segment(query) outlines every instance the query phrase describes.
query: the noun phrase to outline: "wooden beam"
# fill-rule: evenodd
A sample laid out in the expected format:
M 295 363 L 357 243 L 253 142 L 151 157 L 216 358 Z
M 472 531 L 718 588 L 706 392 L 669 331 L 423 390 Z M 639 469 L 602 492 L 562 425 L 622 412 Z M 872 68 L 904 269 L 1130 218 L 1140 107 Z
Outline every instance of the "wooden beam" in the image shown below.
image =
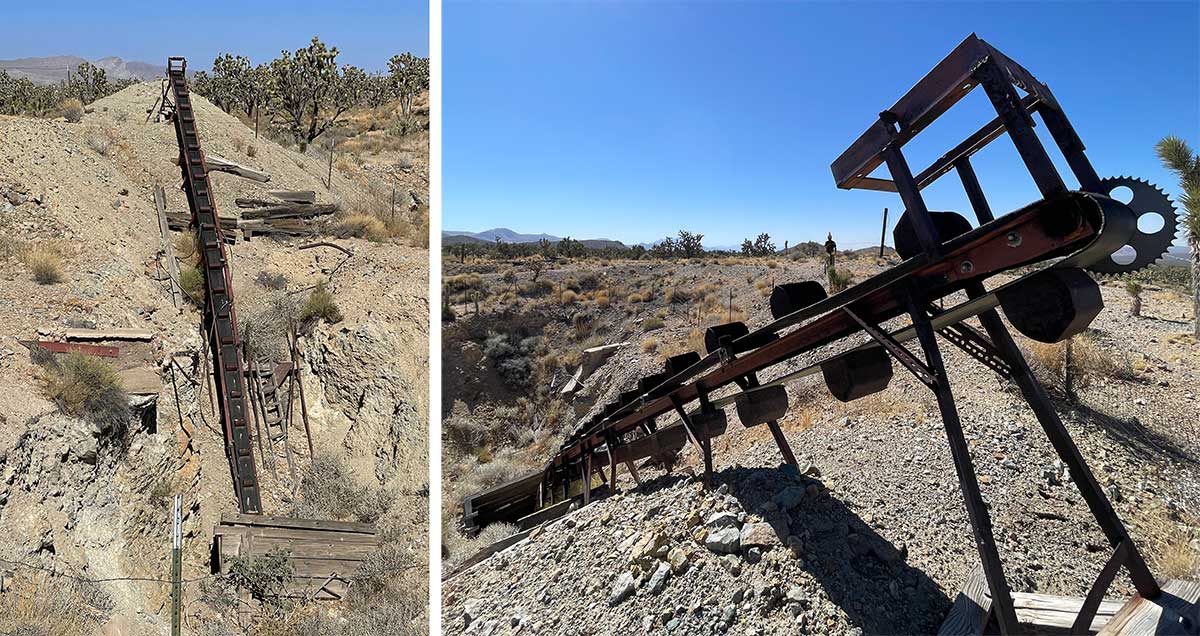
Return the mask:
M 234 162 L 214 154 L 205 154 L 205 164 L 209 171 L 221 171 L 237 175 L 251 180 L 265 183 L 270 181 L 270 175 L 264 172 Z
M 316 202 L 316 192 L 311 190 L 301 191 L 275 190 L 268 190 L 267 194 L 280 200 L 297 203 L 307 203 L 312 204 Z
M 117 340 L 151 341 L 155 333 L 150 330 L 126 328 L 113 328 L 111 329 L 69 329 L 65 330 L 65 336 L 68 341 L 94 341 Z
M 160 232 L 160 250 L 166 262 L 166 268 L 169 276 L 170 294 L 173 304 L 180 311 L 184 303 L 184 294 L 179 281 L 179 268 L 173 250 L 173 246 L 170 235 L 170 229 L 165 210 L 165 194 L 161 185 L 155 184 L 153 191 L 153 198 L 156 209 Z
M 250 209 L 242 213 L 242 219 L 306 218 L 328 215 L 337 212 L 340 207 L 336 204 L 323 204 L 288 203 Z

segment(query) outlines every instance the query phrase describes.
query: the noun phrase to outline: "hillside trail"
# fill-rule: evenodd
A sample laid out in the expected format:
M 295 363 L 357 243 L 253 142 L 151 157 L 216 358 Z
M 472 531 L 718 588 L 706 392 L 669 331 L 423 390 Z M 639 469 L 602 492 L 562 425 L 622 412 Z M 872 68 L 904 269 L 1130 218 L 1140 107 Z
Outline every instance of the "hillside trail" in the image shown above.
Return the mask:
M 85 578 L 166 577 L 170 570 L 170 496 L 184 495 L 185 579 L 207 576 L 212 527 L 222 513 L 237 512 L 219 423 L 195 383 L 204 382 L 200 312 L 192 305 L 176 309 L 155 265 L 160 239 L 152 192 L 156 183 L 165 189 L 168 212 L 189 213 L 176 162 L 178 152 L 173 124 L 146 118 L 160 91 L 159 83 L 143 83 L 92 103 L 81 123 L 0 116 L 0 476 L 0 559 L 49 567 Z M 250 320 L 269 318 L 280 299 L 303 300 L 309 288 L 325 282 L 344 318 L 335 324 L 319 323 L 302 339 L 305 392 L 315 451 L 341 457 L 359 482 L 386 486 L 401 495 L 393 510 L 413 554 L 424 559 L 427 467 L 428 359 L 428 250 L 355 238 L 305 237 L 281 239 L 257 237 L 229 246 L 237 315 L 244 331 Z M 140 398 L 141 423 L 132 426 L 125 454 L 97 447 L 95 426 L 59 414 L 38 388 L 38 369 L 19 340 L 56 339 L 69 327 L 136 328 L 154 332 L 150 344 L 137 343 L 162 382 L 159 392 Z M 343 203 L 369 198 L 369 184 L 334 171 L 328 188 L 326 159 L 279 146 L 197 95 L 193 97 L 203 150 L 271 174 L 266 184 L 219 172 L 211 175 L 217 209 L 222 216 L 237 216 L 236 197 L 267 199 L 267 190 L 314 190 L 319 202 Z M 110 598 L 105 634 L 164 634 L 169 628 L 169 584 L 119 580 L 99 586 Z M 286 468 L 276 478 L 260 465 L 265 513 L 287 515 L 297 501 Z M 60 255 L 64 281 L 49 285 L 34 283 L 19 254 L 51 250 Z M 289 440 L 301 475 L 311 461 L 298 415 Z M 0 562 L 0 572 L 18 585 L 32 575 L 28 568 Z M 427 167 L 400 175 L 408 188 L 427 188 Z M 330 239 L 354 255 L 323 247 L 301 250 L 301 244 Z M 267 279 L 286 280 L 286 289 L 269 289 Z M 187 587 L 188 600 L 196 599 L 197 586 Z

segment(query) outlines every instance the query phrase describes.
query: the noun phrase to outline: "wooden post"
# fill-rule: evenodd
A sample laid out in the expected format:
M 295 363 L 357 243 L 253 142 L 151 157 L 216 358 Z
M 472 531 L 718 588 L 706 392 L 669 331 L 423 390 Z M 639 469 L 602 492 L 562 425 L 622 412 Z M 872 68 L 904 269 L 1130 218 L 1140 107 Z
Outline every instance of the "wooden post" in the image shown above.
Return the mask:
M 293 365 L 293 370 L 296 375 L 296 380 L 299 393 L 302 420 L 305 430 L 310 459 L 311 459 L 314 453 L 312 440 L 305 401 L 305 396 L 301 372 L 301 365 L 302 357 L 300 353 L 300 346 L 297 332 L 295 326 L 295 322 L 291 324 L 291 342 Z
M 332 171 L 333 157 L 335 149 L 332 136 L 329 139 L 329 155 L 328 162 L 327 185 L 327 189 L 332 190 Z
M 392 174 L 392 182 L 391 205 L 391 220 L 394 224 L 395 218 L 396 192 L 396 183 L 395 176 L 396 175 Z
M 260 107 L 256 105 L 255 108 L 255 139 L 259 139 L 259 121 Z
M 165 194 L 161 185 L 155 184 L 153 191 L 153 197 L 157 213 L 160 232 L 160 249 L 166 262 L 166 267 L 169 277 L 170 293 L 173 304 L 178 311 L 182 311 L 183 292 L 179 280 L 179 272 L 178 265 L 173 252 L 173 248 L 170 238 L 170 232 L 165 211 Z
M 182 495 L 174 495 L 173 501 L 172 554 L 172 582 L 171 595 L 172 605 L 171 632 L 172 636 L 181 636 L 182 586 Z

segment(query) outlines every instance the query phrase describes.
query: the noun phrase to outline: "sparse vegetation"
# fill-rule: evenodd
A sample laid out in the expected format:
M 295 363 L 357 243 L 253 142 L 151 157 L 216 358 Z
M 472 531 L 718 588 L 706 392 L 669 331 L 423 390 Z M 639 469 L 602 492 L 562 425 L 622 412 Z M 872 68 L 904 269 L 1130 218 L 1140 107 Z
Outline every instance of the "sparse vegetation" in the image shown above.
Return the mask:
M 64 280 L 60 256 L 52 250 L 39 248 L 33 248 L 25 251 L 22 259 L 25 265 L 29 269 L 34 281 L 42 285 L 50 285 L 60 283 Z
M 6 578 L 5 592 L 0 594 L 0 633 L 21 636 L 57 635 L 94 633 L 105 622 L 115 606 L 112 598 L 97 584 L 42 572 L 35 572 L 26 576 Z
M 1078 401 L 1078 390 L 1085 388 L 1097 379 L 1106 378 L 1127 380 L 1134 377 L 1134 372 L 1128 361 L 1116 361 L 1100 347 L 1094 336 L 1086 332 L 1061 342 L 1050 344 L 1029 341 L 1029 347 L 1033 354 L 1034 362 L 1033 367 L 1043 384 L 1057 390 L 1071 401 Z
M 347 216 L 341 219 L 337 228 L 337 234 L 342 237 L 351 237 L 362 238 L 374 242 L 385 242 L 391 236 L 383 221 L 372 215 L 358 213 Z
M 59 105 L 59 110 L 64 118 L 71 123 L 76 123 L 81 122 L 84 114 L 83 104 L 76 98 L 70 98 L 62 101 Z
M 119 446 L 123 446 L 131 414 L 128 398 L 121 386 L 120 378 L 113 367 L 99 358 L 73 352 L 68 354 L 50 356 L 39 361 L 42 367 L 40 377 L 43 393 L 64 414 L 92 422 L 104 433 L 105 439 Z
M 181 290 L 194 305 L 199 308 L 203 308 L 205 301 L 205 283 L 203 273 L 200 267 L 196 265 L 190 265 L 181 267 L 179 275 L 179 282 Z
M 311 292 L 301 307 L 298 317 L 301 323 L 311 325 L 321 320 L 333 324 L 342 321 L 343 316 L 335 301 L 332 294 L 323 283 L 317 285 Z
M 1144 289 L 1141 283 L 1134 279 L 1128 279 L 1125 284 L 1125 290 L 1131 298 L 1131 304 L 1129 312 L 1131 316 L 1137 317 L 1141 317 L 1142 299 L 1141 295 Z
M 260 271 L 256 274 L 254 279 L 256 283 L 265 288 L 271 290 L 282 290 L 286 289 L 288 282 L 287 277 L 283 273 L 275 272 Z
M 345 462 L 335 454 L 323 452 L 316 455 L 301 479 L 299 498 L 294 507 L 293 514 L 303 518 L 320 518 L 373 523 L 392 505 L 395 495 L 384 487 L 372 488 L 358 483 Z

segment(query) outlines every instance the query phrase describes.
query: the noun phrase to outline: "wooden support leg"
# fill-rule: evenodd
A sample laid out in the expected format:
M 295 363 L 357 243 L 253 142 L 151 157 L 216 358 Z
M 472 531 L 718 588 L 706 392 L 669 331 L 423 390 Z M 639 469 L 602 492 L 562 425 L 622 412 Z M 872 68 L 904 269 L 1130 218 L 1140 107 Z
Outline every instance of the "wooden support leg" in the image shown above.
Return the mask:
M 931 324 L 921 305 L 911 294 L 907 299 L 909 313 L 926 359 L 926 364 L 934 379 L 932 387 L 937 399 L 964 499 L 993 603 L 993 607 L 1002 635 L 1017 634 L 1018 626 L 1012 596 L 1005 577 L 994 538 L 989 514 L 982 497 L 940 352 Z
M 642 486 L 642 482 L 634 462 L 626 460 L 625 464 L 627 468 L 631 474 L 637 486 L 640 487 Z
M 1017 384 L 1061 460 L 1067 465 L 1073 480 L 1114 550 L 1128 541 L 1128 552 L 1124 564 L 1138 593 L 1144 598 L 1155 599 L 1161 590 L 1140 553 L 1129 539 L 1127 531 L 1093 475 L 1042 387 L 1035 377 L 997 312 L 989 309 L 978 317 L 996 347 L 1014 371 Z M 967 288 L 968 294 L 973 297 L 986 293 L 981 284 L 975 283 Z
M 592 471 L 592 457 L 589 449 L 585 455 L 582 468 L 583 478 L 582 490 L 583 498 L 583 505 L 589 505 L 591 498 L 591 482 L 590 482 Z

